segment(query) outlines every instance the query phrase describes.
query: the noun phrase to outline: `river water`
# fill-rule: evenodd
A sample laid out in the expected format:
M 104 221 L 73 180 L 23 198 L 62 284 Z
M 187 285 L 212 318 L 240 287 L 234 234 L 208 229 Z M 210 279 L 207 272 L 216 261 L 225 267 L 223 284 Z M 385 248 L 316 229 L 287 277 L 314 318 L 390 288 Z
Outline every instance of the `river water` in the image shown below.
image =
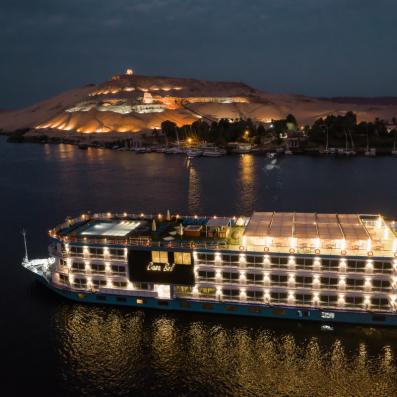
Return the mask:
M 248 214 L 253 210 L 269 210 L 383 213 L 397 218 L 397 157 L 338 159 L 292 156 L 274 160 L 249 155 L 194 159 L 189 165 L 183 156 L 156 154 L 138 154 L 96 149 L 84 151 L 69 145 L 8 144 L 0 137 L 1 235 L 1 324 L 2 390 L 5 395 L 37 394 L 59 396 L 220 396 L 397 396 L 397 330 L 339 325 L 331 332 L 322 331 L 319 324 L 313 324 L 196 314 L 171 313 L 74 304 L 57 296 L 38 284 L 18 265 L 23 256 L 22 227 L 27 229 L 30 257 L 46 256 L 47 231 L 69 215 L 73 216 L 87 210 L 98 211 L 164 212 L 168 210 L 185 214 L 229 215 Z

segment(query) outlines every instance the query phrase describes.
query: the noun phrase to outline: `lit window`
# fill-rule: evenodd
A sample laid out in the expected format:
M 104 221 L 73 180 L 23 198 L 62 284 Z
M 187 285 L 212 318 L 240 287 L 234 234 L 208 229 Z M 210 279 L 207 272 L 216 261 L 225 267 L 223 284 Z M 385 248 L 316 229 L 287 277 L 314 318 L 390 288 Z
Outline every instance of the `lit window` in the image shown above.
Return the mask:
M 139 304 L 144 304 L 145 303 L 143 299 L 139 298 L 137 298 L 136 303 Z
M 191 253 L 179 252 L 174 252 L 174 260 L 175 264 L 191 265 Z
M 166 251 L 152 251 L 152 262 L 155 263 L 160 263 L 165 264 L 163 263 L 168 263 L 168 252 Z

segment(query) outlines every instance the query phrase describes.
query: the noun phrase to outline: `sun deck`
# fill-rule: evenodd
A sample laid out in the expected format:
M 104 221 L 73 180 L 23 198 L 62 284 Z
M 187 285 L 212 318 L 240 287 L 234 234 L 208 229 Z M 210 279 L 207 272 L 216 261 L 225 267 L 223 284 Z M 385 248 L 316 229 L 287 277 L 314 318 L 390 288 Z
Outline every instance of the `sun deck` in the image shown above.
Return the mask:
M 326 214 L 291 212 L 254 212 L 251 217 L 198 217 L 173 215 L 116 214 L 109 213 L 89 215 L 85 214 L 75 219 L 70 219 L 50 232 L 51 236 L 67 242 L 98 243 L 131 245 L 164 246 L 171 248 L 197 248 L 297 254 L 361 256 L 397 257 L 397 240 L 396 225 L 394 221 L 387 221 L 379 215 L 341 214 Z

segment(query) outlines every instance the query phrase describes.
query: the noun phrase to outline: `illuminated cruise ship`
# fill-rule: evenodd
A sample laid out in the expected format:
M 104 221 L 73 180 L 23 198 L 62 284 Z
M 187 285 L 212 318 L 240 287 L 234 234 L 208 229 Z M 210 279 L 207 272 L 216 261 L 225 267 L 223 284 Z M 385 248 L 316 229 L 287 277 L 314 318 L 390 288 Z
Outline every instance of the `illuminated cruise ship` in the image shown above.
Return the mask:
M 33 272 L 40 281 L 64 297 L 80 302 L 108 304 L 156 309 L 242 315 L 270 318 L 363 324 L 377 324 L 397 326 L 397 224 L 379 215 L 264 212 L 255 212 L 249 217 L 218 217 L 182 216 L 168 212 L 164 214 L 151 215 L 122 213 L 84 214 L 74 219 L 70 218 L 50 231 L 49 259 L 28 260 L 27 253 L 22 265 Z

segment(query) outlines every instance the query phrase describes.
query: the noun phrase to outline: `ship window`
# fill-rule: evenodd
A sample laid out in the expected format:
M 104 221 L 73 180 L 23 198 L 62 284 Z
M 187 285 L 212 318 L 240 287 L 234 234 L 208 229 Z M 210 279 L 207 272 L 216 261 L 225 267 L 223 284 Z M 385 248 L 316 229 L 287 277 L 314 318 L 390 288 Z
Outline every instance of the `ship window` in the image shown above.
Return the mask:
M 159 263 L 163 264 L 168 263 L 168 252 L 166 251 L 152 251 L 152 262 L 155 263 Z
M 136 301 L 137 304 L 145 304 L 146 303 L 145 299 L 139 298 L 137 298 Z
M 80 278 L 75 278 L 74 281 L 74 286 L 77 288 L 85 288 L 87 283 L 86 279 Z
M 188 286 L 177 286 L 176 289 L 176 293 L 179 294 L 183 295 L 184 294 L 191 294 L 192 292 L 192 287 Z
M 94 273 L 104 273 L 105 271 L 105 265 L 101 264 L 93 264 L 89 265 L 91 266 L 91 271 Z
M 287 268 L 288 266 L 288 258 L 286 257 L 271 257 L 271 266 L 277 268 Z
M 321 277 L 321 287 L 324 288 L 329 288 L 336 289 L 338 286 L 338 280 L 337 278 L 327 277 Z
M 64 274 L 59 274 L 59 278 L 61 283 L 63 284 L 67 284 L 69 280 L 68 276 Z
M 380 298 L 372 297 L 371 300 L 371 305 L 375 308 L 381 309 L 382 308 L 388 308 L 389 304 L 388 299 L 386 298 Z
M 338 271 L 339 265 L 339 261 L 335 260 L 323 259 L 322 260 L 321 264 L 322 270 L 334 271 Z
M 239 296 L 239 290 L 237 289 L 231 289 L 223 288 L 222 291 L 223 296 L 228 297 L 235 297 Z
M 295 296 L 295 300 L 297 304 L 310 304 L 312 301 L 312 295 L 310 294 L 296 294 Z
M 347 278 L 346 281 L 346 285 L 347 289 L 361 290 L 362 289 L 364 285 L 364 281 L 363 279 L 359 279 Z
M 110 248 L 110 254 L 111 256 L 115 256 L 119 257 L 124 256 L 124 250 L 122 249 L 116 249 L 112 248 L 111 250 Z
M 153 290 L 153 286 L 151 284 L 145 283 L 133 283 L 133 285 L 135 289 L 146 290 Z
M 345 298 L 345 302 L 346 306 L 355 307 L 362 306 L 363 304 L 363 297 L 361 296 L 348 296 L 346 297 Z
M 201 287 L 197 289 L 199 290 L 200 295 L 207 296 L 214 296 L 216 293 L 216 289 L 214 288 L 209 288 Z
M 212 310 L 214 306 L 214 305 L 207 303 L 203 303 L 202 306 L 202 308 L 208 310 Z
M 206 254 L 199 253 L 197 256 L 198 260 L 205 261 L 206 259 Z
M 206 279 L 206 280 L 210 279 L 214 279 L 215 277 L 215 272 L 213 271 L 199 271 L 198 274 L 200 279 Z
M 72 271 L 74 272 L 85 271 L 85 264 L 81 262 L 74 262 L 72 265 Z
M 226 254 L 222 255 L 222 258 L 223 262 L 239 262 L 239 256 L 237 255 L 224 255 Z
M 249 290 L 246 293 L 248 301 L 249 300 L 259 300 L 259 301 L 263 300 L 263 291 Z
M 183 308 L 191 308 L 191 304 L 188 302 L 180 302 L 180 307 Z
M 125 266 L 117 265 L 113 265 L 111 266 L 112 272 L 112 273 L 117 274 L 123 274 L 124 276 L 125 272 Z
M 391 273 L 392 271 L 392 264 L 389 262 L 385 262 L 375 261 L 374 264 L 374 271 L 378 273 Z
M 75 246 L 71 246 L 70 249 L 71 253 L 76 254 L 82 254 L 83 252 L 83 248 L 81 247 Z
M 238 282 L 239 278 L 239 273 L 231 272 L 222 272 L 222 276 L 224 281 L 233 282 Z
M 89 250 L 89 252 L 91 256 L 102 257 L 103 255 L 103 248 L 94 247 L 90 247 Z
M 209 261 L 214 261 L 215 259 L 215 255 L 213 254 L 207 254 L 206 256 L 206 260 Z
M 127 302 L 127 298 L 125 297 L 117 296 L 116 299 L 117 302 L 121 302 L 123 303 Z
M 347 270 L 351 272 L 364 272 L 365 270 L 365 262 L 363 261 L 348 260 L 347 265 Z
M 305 266 L 310 267 L 312 267 L 313 263 L 313 259 L 311 258 L 306 258 L 305 261 Z
M 326 306 L 335 307 L 337 306 L 337 301 L 338 299 L 336 295 L 320 295 L 320 301 L 322 306 Z
M 174 260 L 175 264 L 190 265 L 191 265 L 191 253 L 185 252 L 174 252 Z
M 113 281 L 113 286 L 115 287 L 122 288 L 126 288 L 127 286 L 127 282 L 121 281 Z
M 100 279 L 93 279 L 92 282 L 93 286 L 97 287 L 101 287 L 106 286 L 107 283 L 106 280 Z
M 285 292 L 271 292 L 271 301 L 276 302 L 286 302 L 287 300 L 287 293 Z
M 97 295 L 96 298 L 96 300 L 101 301 L 106 301 L 106 296 L 102 295 Z
M 165 300 L 159 300 L 158 303 L 158 305 L 163 306 L 168 306 L 169 302 Z
M 311 286 L 313 278 L 310 276 L 296 276 L 295 281 L 295 282 L 296 287 L 300 287 L 309 286 L 307 287 Z
M 380 280 L 376 279 L 372 281 L 372 289 L 376 291 L 378 290 L 389 289 L 391 286 L 390 281 L 386 280 Z
M 295 262 L 296 266 L 296 269 L 311 269 L 313 265 L 313 259 L 307 258 L 296 258 Z
M 283 285 L 287 284 L 288 277 L 286 276 L 288 275 L 282 275 L 272 274 L 271 277 L 271 281 L 272 285 Z
M 252 266 L 253 265 L 256 267 L 262 267 L 263 265 L 264 260 L 263 256 L 259 256 L 249 255 L 246 258 L 246 260 L 247 264 Z
M 236 306 L 230 305 L 226 305 L 225 308 L 226 311 L 237 311 L 238 309 L 238 307 Z
M 251 273 L 247 273 L 246 276 L 247 282 L 252 283 L 262 283 L 263 281 L 263 274 Z

